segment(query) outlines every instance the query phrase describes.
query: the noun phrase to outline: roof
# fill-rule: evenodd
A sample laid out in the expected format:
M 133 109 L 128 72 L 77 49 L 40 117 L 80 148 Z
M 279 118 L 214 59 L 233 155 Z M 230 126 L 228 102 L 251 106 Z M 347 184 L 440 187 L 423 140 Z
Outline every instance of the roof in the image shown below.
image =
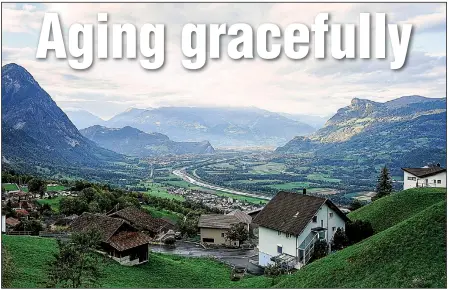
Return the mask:
M 446 172 L 446 169 L 438 166 L 431 166 L 433 167 L 414 168 L 400 168 L 403 170 L 417 177 L 422 178 L 434 175 L 442 172 Z
M 243 212 L 239 210 L 235 210 L 229 213 L 228 214 L 228 215 L 232 215 L 236 217 L 239 221 L 246 224 L 250 224 L 252 220 L 252 217 L 248 215 L 249 214 Z
M 29 215 L 29 212 L 27 210 L 23 209 L 17 209 L 14 211 L 18 214 L 23 215 Z
M 10 217 L 5 220 L 6 224 L 6 225 L 13 226 L 13 227 L 19 224 L 20 222 L 19 220 L 12 217 Z
M 127 221 L 133 225 L 139 228 L 153 232 L 159 232 L 162 228 L 169 227 L 173 227 L 173 225 L 165 220 L 157 218 L 153 218 L 150 214 L 135 207 L 128 207 L 113 213 L 109 214 L 110 217 L 118 217 Z
M 147 236 L 144 234 L 140 232 L 130 232 L 124 231 L 116 234 L 112 236 L 109 240 L 109 244 L 113 247 L 119 251 L 125 251 L 125 250 L 129 249 L 149 243 L 151 239 Z
M 231 228 L 232 225 L 240 222 L 240 220 L 236 217 L 232 215 L 212 214 L 204 214 L 199 217 L 198 227 L 201 228 L 208 228 L 227 229 Z
M 256 218 L 252 221 L 260 226 L 287 233 L 295 235 L 299 235 L 304 229 L 323 204 L 325 204 L 332 208 L 344 221 L 349 220 L 330 200 L 320 197 L 288 192 L 279 192 L 263 209 L 256 217 Z
M 109 217 L 105 215 L 96 214 L 88 213 L 84 213 L 73 221 L 70 227 L 73 231 L 78 232 L 85 232 L 90 230 L 94 230 L 99 232 L 101 236 L 102 242 L 107 242 L 110 237 L 125 223 L 123 220 Z

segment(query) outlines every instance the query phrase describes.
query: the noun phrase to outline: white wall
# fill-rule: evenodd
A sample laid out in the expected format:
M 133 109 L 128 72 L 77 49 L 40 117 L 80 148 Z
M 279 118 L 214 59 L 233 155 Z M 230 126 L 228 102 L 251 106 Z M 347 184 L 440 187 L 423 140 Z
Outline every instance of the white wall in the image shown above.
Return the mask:
M 404 172 L 404 190 L 412 188 L 416 188 L 416 184 L 418 181 L 418 187 L 435 187 L 446 188 L 446 172 L 442 172 L 434 175 L 423 178 L 419 178 L 405 171 Z M 415 180 L 407 180 L 410 178 L 408 177 L 415 178 Z M 439 180 L 441 180 L 441 184 L 436 183 Z M 427 182 L 426 184 L 426 180 L 427 178 Z
M 285 233 L 278 234 L 278 231 L 259 226 L 259 263 L 261 266 L 265 266 L 269 263 L 271 257 L 279 255 L 277 251 L 277 246 L 280 245 L 283 247 L 283 253 L 298 257 L 297 249 L 307 236 L 311 233 L 311 229 L 317 227 L 321 227 L 321 221 L 323 221 L 323 227 L 327 229 L 325 232 L 325 239 L 329 242 L 331 241 L 335 232 L 332 227 L 335 227 L 335 231 L 339 227 L 345 229 L 345 224 L 344 220 L 325 204 L 317 211 L 317 222 L 313 223 L 311 220 L 304 230 L 298 237 L 294 236 L 287 237 Z M 330 217 L 329 213 L 333 213 L 333 217 Z M 293 215 L 291 219 L 294 219 Z

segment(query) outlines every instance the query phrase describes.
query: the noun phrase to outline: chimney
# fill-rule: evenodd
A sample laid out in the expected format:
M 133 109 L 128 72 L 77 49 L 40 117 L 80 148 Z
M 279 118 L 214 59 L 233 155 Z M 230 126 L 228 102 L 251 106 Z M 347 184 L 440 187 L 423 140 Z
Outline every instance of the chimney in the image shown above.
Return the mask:
M 303 195 L 306 195 L 306 188 L 303 188 Z

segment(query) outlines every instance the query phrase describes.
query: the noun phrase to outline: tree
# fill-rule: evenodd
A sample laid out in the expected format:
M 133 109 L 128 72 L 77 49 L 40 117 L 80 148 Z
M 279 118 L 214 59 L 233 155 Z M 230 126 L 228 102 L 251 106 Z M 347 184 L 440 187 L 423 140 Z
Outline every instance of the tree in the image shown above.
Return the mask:
M 101 256 L 94 251 L 100 246 L 101 237 L 99 233 L 95 231 L 90 231 L 85 233 L 76 233 L 72 235 L 69 241 L 63 242 L 60 240 L 57 241 L 59 251 L 54 254 L 54 259 L 48 263 L 48 272 L 47 287 L 54 288 L 87 288 L 100 287 L 98 280 L 103 276 L 101 264 Z
M 43 226 L 41 222 L 38 220 L 24 220 L 14 227 L 14 230 L 17 231 L 27 231 L 31 232 L 32 235 L 39 235 L 39 232 L 43 230 Z
M 356 220 L 355 221 L 351 221 L 347 222 L 345 226 L 346 230 L 345 232 L 349 242 L 349 244 L 353 244 L 358 242 L 371 236 L 375 233 L 371 225 L 368 221 Z
M 349 245 L 349 241 L 344 230 L 342 228 L 338 228 L 335 233 L 332 242 L 331 249 L 334 250 L 340 250 L 344 248 Z
M 1 269 L 2 267 L 1 286 L 3 288 L 11 288 L 12 286 L 12 282 L 15 277 L 16 270 L 15 265 L 8 251 L 5 247 L 5 245 L 1 245 Z
M 362 207 L 363 207 L 364 204 L 357 199 L 353 199 L 349 207 L 350 210 L 353 211 L 358 209 Z
M 79 215 L 83 213 L 83 212 L 87 212 L 89 209 L 88 205 L 84 199 L 79 198 L 67 197 L 63 197 L 59 202 L 60 213 L 67 215 L 75 214 Z
M 28 183 L 28 188 L 29 192 L 33 193 L 37 193 L 39 194 L 41 199 L 43 198 L 44 194 L 47 189 L 47 184 L 43 180 L 36 178 L 32 178 Z
M 392 191 L 392 180 L 388 169 L 385 165 L 381 170 L 380 174 L 378 178 L 376 189 L 376 193 L 375 199 L 377 199 L 385 196 L 390 194 Z
M 179 229 L 182 235 L 186 235 L 189 237 L 194 237 L 197 235 L 198 231 L 198 226 L 197 228 L 198 223 L 198 219 L 196 218 L 192 218 L 188 219 L 185 219 L 180 221 L 179 224 Z
M 249 236 L 247 228 L 247 225 L 243 223 L 238 223 L 232 225 L 225 234 L 226 239 L 230 241 L 239 241 L 239 248 L 241 244 L 241 243 L 247 240 Z

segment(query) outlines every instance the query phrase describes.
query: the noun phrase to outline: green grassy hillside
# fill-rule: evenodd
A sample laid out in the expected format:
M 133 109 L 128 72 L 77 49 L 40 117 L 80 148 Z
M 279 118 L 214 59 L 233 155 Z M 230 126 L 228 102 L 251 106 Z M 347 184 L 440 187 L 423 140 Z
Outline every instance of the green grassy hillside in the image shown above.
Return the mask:
M 429 287 L 434 288 L 446 288 L 446 202 L 442 201 L 422 211 L 414 216 L 371 237 L 366 240 L 312 263 L 293 275 L 288 277 L 275 287 L 285 288 L 417 288 Z
M 390 196 L 384 197 L 353 212 L 348 215 L 351 220 L 360 220 L 369 221 L 372 225 L 375 232 L 377 233 L 386 229 L 418 213 L 431 205 L 441 201 L 446 200 L 446 188 L 415 188 L 391 194 Z
M 230 281 L 230 268 L 214 260 L 201 258 L 189 258 L 171 255 L 156 254 L 152 253 L 148 264 L 132 267 L 122 266 L 115 262 L 109 260 L 104 264 L 105 277 L 101 279 L 101 288 L 255 288 L 265 288 L 271 286 L 271 281 L 263 277 L 248 277 L 236 282 Z M 2 235 L 2 242 L 8 249 L 16 265 L 17 274 L 13 282 L 13 288 L 30 288 L 43 287 L 46 278 L 45 269 L 46 260 L 52 259 L 52 254 L 56 249 L 56 243 L 54 239 L 20 236 L 6 236 Z

